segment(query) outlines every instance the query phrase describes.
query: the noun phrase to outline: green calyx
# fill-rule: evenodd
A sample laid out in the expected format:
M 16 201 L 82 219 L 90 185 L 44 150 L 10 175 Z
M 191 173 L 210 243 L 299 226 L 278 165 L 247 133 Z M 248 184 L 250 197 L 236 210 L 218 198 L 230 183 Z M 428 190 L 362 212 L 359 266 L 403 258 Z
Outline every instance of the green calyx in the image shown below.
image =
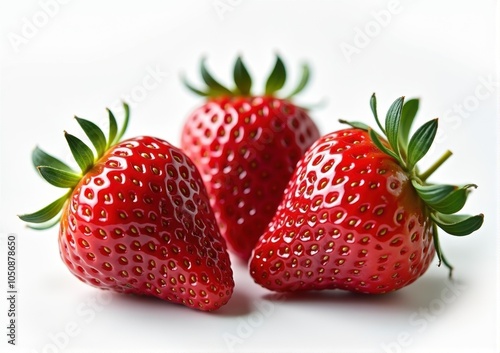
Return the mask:
M 213 98 L 225 96 L 229 97 L 248 96 L 252 96 L 252 78 L 243 62 L 242 58 L 238 57 L 234 66 L 233 73 L 234 87 L 230 89 L 220 83 L 211 75 L 206 66 L 206 59 L 203 58 L 200 65 L 202 78 L 206 86 L 202 89 L 195 88 L 182 76 L 182 80 L 185 86 L 195 94 L 209 98 Z M 275 65 L 268 77 L 266 82 L 264 94 L 267 96 L 274 96 L 284 87 L 287 76 L 286 69 L 282 60 L 277 54 Z M 303 63 L 301 75 L 299 82 L 295 88 L 288 94 L 283 97 L 289 99 L 301 92 L 306 86 L 309 80 L 310 74 L 309 67 Z
M 90 121 L 78 117 L 74 117 L 90 141 L 94 148 L 95 152 L 81 140 L 75 136 L 68 133 L 64 132 L 65 137 L 74 158 L 80 170 L 76 171 L 63 162 L 47 153 L 37 146 L 32 153 L 32 161 L 35 167 L 43 178 L 52 185 L 61 188 L 69 189 L 65 194 L 45 207 L 31 214 L 18 215 L 20 219 L 28 223 L 29 227 L 35 229 L 47 229 L 59 223 L 61 211 L 66 203 L 71 193 L 81 179 L 105 153 L 109 148 L 119 142 L 123 136 L 128 125 L 129 117 L 129 106 L 125 103 L 123 103 L 125 113 L 124 124 L 119 132 L 116 120 L 112 112 L 108 108 L 109 126 L 109 132 L 107 137 L 97 125 Z
M 462 186 L 443 184 L 435 184 L 427 182 L 428 177 L 444 163 L 451 155 L 451 151 L 446 151 L 444 155 L 427 170 L 421 173 L 418 171 L 417 164 L 429 150 L 435 138 L 438 127 L 438 119 L 434 119 L 427 122 L 420 127 L 411 136 L 410 131 L 419 107 L 419 99 L 411 99 L 405 102 L 404 97 L 397 98 L 390 107 L 387 113 L 384 126 L 380 121 L 377 111 L 377 101 L 374 93 L 370 100 L 370 106 L 378 127 L 382 132 L 387 142 L 383 141 L 382 137 L 369 126 L 360 122 L 354 122 L 340 121 L 353 127 L 367 130 L 373 142 L 381 151 L 394 158 L 409 175 L 413 186 L 419 196 L 426 205 L 433 224 L 433 238 L 436 251 L 439 260 L 439 264 L 444 263 L 448 269 L 451 278 L 453 268 L 444 256 L 439 242 L 437 228 L 441 228 L 446 233 L 457 236 L 466 236 L 477 230 L 482 226 L 484 215 L 480 214 L 474 216 L 457 214 L 464 206 L 471 189 L 476 188 L 476 184 L 467 184 Z

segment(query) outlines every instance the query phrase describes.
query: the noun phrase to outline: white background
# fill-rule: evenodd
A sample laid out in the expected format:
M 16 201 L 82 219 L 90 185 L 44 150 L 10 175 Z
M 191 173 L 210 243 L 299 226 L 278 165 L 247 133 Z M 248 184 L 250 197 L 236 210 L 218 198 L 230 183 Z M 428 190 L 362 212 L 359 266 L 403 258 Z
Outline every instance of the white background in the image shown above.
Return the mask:
M 46 0 L 2 1 L 0 16 L 1 77 L 0 81 L 1 155 L 0 291 L 6 292 L 5 240 L 8 233 L 18 234 L 19 296 L 18 347 L 6 345 L 7 300 L 0 300 L 0 352 L 260 352 L 498 352 L 498 205 L 497 104 L 498 80 L 495 76 L 498 4 L 494 1 L 387 1 L 262 1 L 251 0 L 147 1 Z M 368 102 L 372 91 L 377 93 L 382 114 L 397 96 L 421 97 L 420 124 L 434 117 L 441 117 L 438 143 L 422 163 L 425 168 L 448 148 L 455 154 L 433 177 L 434 181 L 478 184 L 464 212 L 486 214 L 483 228 L 465 239 L 442 234 L 442 246 L 455 268 L 456 285 L 446 283 L 447 271 L 434 265 L 418 282 L 393 294 L 370 297 L 332 291 L 280 298 L 254 284 L 242 263 L 234 262 L 236 287 L 233 299 L 217 313 L 203 313 L 157 300 L 119 295 L 109 295 L 80 283 L 68 272 L 59 257 L 56 228 L 41 233 L 26 229 L 15 214 L 34 211 L 63 193 L 43 182 L 31 167 L 30 154 L 36 144 L 67 161 L 70 157 L 62 133 L 64 129 L 80 135 L 73 114 L 102 123 L 106 121 L 105 106 L 119 110 L 119 99 L 127 99 L 133 108 L 127 137 L 143 134 L 156 135 L 177 144 L 183 120 L 202 100 L 183 89 L 178 76 L 184 72 L 195 84 L 200 82 L 198 69 L 200 56 L 207 55 L 209 68 L 222 80 L 228 82 L 236 55 L 242 54 L 253 75 L 256 86 L 261 88 L 278 52 L 285 58 L 291 80 L 297 79 L 299 64 L 306 60 L 314 70 L 310 86 L 296 101 L 307 106 L 325 102 L 312 113 L 323 133 L 340 128 L 339 117 L 373 123 Z

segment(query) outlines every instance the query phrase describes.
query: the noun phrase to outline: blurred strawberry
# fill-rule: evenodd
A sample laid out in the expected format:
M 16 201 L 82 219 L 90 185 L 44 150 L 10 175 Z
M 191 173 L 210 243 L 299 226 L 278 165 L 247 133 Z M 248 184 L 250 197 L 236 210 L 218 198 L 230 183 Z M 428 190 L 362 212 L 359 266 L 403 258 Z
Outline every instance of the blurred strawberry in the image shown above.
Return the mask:
M 257 95 L 252 93 L 252 80 L 241 58 L 237 59 L 234 68 L 234 89 L 230 90 L 214 79 L 205 66 L 205 59 L 201 63 L 201 75 L 207 86 L 204 90 L 193 88 L 189 83 L 184 82 L 190 90 L 206 98 L 205 103 L 194 111 L 188 118 L 182 131 L 181 146 L 186 153 L 198 167 L 206 185 L 215 214 L 222 233 L 231 249 L 243 260 L 247 261 L 255 244 L 274 214 L 287 184 L 296 164 L 306 150 L 319 136 L 318 129 L 309 116 L 307 110 L 296 105 L 290 99 L 303 90 L 309 80 L 309 69 L 305 64 L 302 69 L 302 76 L 298 85 L 287 97 L 281 99 L 277 95 L 286 82 L 286 71 L 282 60 L 277 57 L 275 66 L 267 80 L 265 94 Z

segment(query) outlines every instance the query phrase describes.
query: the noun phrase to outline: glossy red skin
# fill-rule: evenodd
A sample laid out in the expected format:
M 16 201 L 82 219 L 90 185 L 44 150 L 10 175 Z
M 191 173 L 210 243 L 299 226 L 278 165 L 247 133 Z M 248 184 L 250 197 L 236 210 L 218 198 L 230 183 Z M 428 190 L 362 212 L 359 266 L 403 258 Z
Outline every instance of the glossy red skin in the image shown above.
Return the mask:
M 245 262 L 249 259 L 252 249 L 272 218 L 281 200 L 283 192 L 297 163 L 305 152 L 319 136 L 318 129 L 305 110 L 296 106 L 289 101 L 270 97 L 243 97 L 229 98 L 212 99 L 195 111 L 188 117 L 182 132 L 181 147 L 198 167 L 206 185 L 221 232 L 227 241 L 229 248 Z
M 413 188 L 407 175 L 393 158 L 381 152 L 371 141 L 367 131 L 356 129 L 347 129 L 328 134 L 316 142 L 299 163 L 276 214 L 266 231 L 257 244 L 250 262 L 250 272 L 256 283 L 275 291 L 292 291 L 339 288 L 355 292 L 376 294 L 393 291 L 412 283 L 426 271 L 435 254 L 431 222 L 423 204 Z
M 95 287 L 126 293 L 149 295 L 205 311 L 217 309 L 228 301 L 232 293 L 234 285 L 230 263 L 224 239 L 220 235 L 202 180 L 194 164 L 177 148 L 162 140 L 150 137 L 138 137 L 120 143 L 109 150 L 82 179 L 76 187 L 63 211 L 59 237 L 61 255 L 69 270 L 82 281 Z

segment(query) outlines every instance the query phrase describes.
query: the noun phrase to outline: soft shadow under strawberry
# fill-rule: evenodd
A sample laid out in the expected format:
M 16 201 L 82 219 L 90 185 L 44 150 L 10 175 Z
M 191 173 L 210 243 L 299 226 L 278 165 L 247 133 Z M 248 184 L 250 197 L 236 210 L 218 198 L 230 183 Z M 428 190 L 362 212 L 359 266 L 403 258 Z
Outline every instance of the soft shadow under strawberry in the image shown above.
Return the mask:
M 244 316 L 250 314 L 253 310 L 251 303 L 252 299 L 244 291 L 238 290 L 236 287 L 231 298 L 228 303 L 213 313 L 213 315 L 231 317 Z
M 392 310 L 417 310 L 422 307 L 428 307 L 433 300 L 437 300 L 445 298 L 458 298 L 466 289 L 467 285 L 458 280 L 450 281 L 447 278 L 435 277 L 422 277 L 418 282 L 407 288 L 389 293 L 377 295 L 357 293 L 340 290 L 325 290 L 283 293 L 271 293 L 263 295 L 262 299 L 277 303 L 284 305 L 319 306 L 327 306 L 331 307 L 339 305 L 344 306 L 346 305 L 358 308 L 377 307 L 386 308 Z M 451 300 L 447 300 L 450 305 L 452 304 Z

